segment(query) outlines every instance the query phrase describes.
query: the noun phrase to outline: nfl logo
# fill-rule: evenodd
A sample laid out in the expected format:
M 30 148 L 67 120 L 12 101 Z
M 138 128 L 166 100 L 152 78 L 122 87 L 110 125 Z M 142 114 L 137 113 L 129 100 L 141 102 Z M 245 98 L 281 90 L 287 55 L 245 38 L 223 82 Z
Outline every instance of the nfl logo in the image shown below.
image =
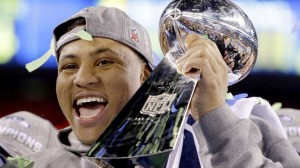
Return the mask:
M 140 111 L 143 115 L 144 114 L 152 116 L 155 116 L 159 114 L 162 114 L 166 112 L 170 109 L 173 102 L 176 97 L 177 93 L 171 94 L 163 93 L 163 94 L 155 96 L 152 96 L 150 95 L 147 100 L 143 106 L 142 110 Z
M 129 36 L 130 40 L 131 40 L 136 43 L 139 43 L 139 37 L 138 32 L 136 28 L 130 28 L 129 32 L 130 30 Z

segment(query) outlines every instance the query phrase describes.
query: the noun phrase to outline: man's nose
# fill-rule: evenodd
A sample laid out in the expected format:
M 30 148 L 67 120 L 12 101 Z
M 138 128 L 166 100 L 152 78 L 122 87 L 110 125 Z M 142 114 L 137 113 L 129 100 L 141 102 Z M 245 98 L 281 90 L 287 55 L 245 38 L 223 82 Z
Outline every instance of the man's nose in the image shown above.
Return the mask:
M 77 73 L 73 82 L 74 84 L 75 85 L 79 87 L 88 87 L 94 85 L 98 83 L 100 79 L 95 71 L 92 67 L 87 66 L 84 66 L 80 67 Z

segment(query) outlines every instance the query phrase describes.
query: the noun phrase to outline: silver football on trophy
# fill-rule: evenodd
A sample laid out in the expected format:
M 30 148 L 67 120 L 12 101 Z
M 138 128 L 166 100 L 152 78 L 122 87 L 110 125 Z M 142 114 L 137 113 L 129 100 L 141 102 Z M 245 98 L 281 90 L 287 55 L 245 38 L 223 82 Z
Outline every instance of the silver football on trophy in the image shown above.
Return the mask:
M 228 84 L 231 85 L 240 81 L 248 75 L 256 62 L 258 50 L 258 43 L 255 29 L 251 21 L 242 9 L 229 0 L 174 0 L 166 7 L 161 16 L 159 26 L 159 39 L 163 54 L 170 52 L 180 55 L 185 52 L 185 48 L 184 41 L 188 33 L 196 33 L 205 36 L 216 43 L 224 59 L 228 66 Z

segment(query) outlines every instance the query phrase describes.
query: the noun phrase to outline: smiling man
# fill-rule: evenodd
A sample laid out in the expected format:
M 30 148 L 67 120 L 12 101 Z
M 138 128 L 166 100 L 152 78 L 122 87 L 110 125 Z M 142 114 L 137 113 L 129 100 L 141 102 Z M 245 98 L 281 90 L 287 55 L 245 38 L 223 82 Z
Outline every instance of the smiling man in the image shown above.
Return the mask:
M 125 13 L 118 9 L 100 6 L 85 8 L 54 29 L 55 48 L 58 64 L 58 73 L 56 90 L 59 104 L 65 116 L 71 125 L 58 133 L 58 141 L 61 146 L 23 157 L 34 161 L 34 167 L 40 168 L 45 167 L 61 168 L 74 167 L 99 167 L 98 162 L 94 162 L 88 158 L 83 156 L 113 120 L 153 70 L 153 65 L 151 45 L 148 35 L 142 26 L 128 17 Z M 225 98 L 227 91 L 227 67 L 215 43 L 192 33 L 186 39 L 187 52 L 177 62 L 178 73 L 188 76 L 200 75 L 201 79 L 197 83 L 190 107 L 191 114 L 196 121 L 190 129 L 194 136 L 194 141 L 183 146 L 182 151 L 173 151 L 179 153 L 178 157 L 170 159 L 168 167 L 200 167 L 200 164 L 206 167 L 257 167 L 299 167 L 300 163 L 297 153 L 282 134 L 278 133 L 270 124 L 257 117 L 239 119 L 226 103 Z M 88 32 L 92 37 L 91 41 L 80 38 L 77 33 L 82 30 Z M 180 156 L 186 159 L 178 162 Z
M 146 77 L 146 71 L 149 71 L 146 66 L 139 57 L 132 49 L 125 45 L 110 39 L 97 37 L 92 42 L 84 40 L 79 40 L 72 42 L 72 45 L 67 45 L 63 47 L 60 53 L 58 70 L 57 87 L 57 95 L 61 108 L 79 140 L 85 144 L 91 145 L 98 138 L 136 91 Z
M 75 15 L 75 19 L 71 19 L 60 25 L 54 30 L 55 39 L 57 39 L 56 48 L 58 62 L 57 93 L 58 100 L 63 112 L 73 129 L 76 136 L 83 144 L 90 145 L 98 138 L 136 91 L 144 80 L 149 76 L 152 65 L 151 46 L 147 44 L 149 42 L 149 38 L 144 29 L 137 23 L 129 19 L 127 15 L 116 9 L 103 8 L 87 8 Z M 94 37 L 92 41 L 83 40 L 73 34 L 81 30 L 85 30 Z

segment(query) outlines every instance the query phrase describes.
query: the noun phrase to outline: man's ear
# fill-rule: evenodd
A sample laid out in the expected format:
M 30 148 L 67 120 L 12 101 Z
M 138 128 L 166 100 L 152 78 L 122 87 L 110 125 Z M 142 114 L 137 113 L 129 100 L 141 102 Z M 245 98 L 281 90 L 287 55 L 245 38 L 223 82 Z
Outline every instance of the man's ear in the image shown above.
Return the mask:
M 140 78 L 142 83 L 150 76 L 151 72 L 147 65 L 144 63 L 143 66 L 143 70 L 141 74 L 141 78 Z

